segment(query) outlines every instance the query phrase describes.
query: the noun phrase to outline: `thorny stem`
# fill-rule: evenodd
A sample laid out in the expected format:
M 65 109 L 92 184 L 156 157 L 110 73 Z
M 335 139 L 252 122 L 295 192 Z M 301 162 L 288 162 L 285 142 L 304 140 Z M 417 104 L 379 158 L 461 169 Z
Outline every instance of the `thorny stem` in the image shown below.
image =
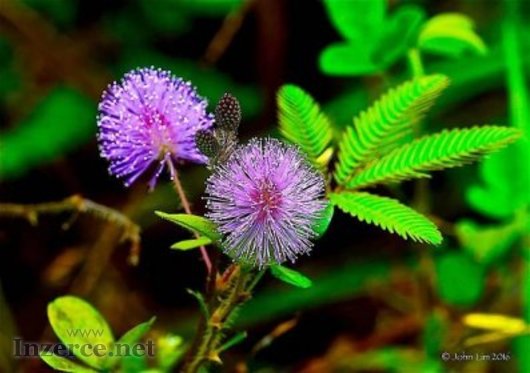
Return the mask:
M 180 199 L 185 212 L 188 214 L 192 214 L 189 202 L 186 195 L 181 183 L 178 173 L 171 160 L 167 161 L 172 177 L 173 185 Z M 212 263 L 204 246 L 201 246 L 200 249 L 201 254 L 207 270 L 208 275 L 212 275 Z M 194 233 L 195 237 L 199 239 L 199 234 Z
M 210 295 L 209 311 L 207 315 L 203 315 L 196 337 L 195 341 L 187 354 L 187 358 L 182 369 L 183 373 L 194 373 L 198 371 L 202 365 L 208 362 L 212 362 L 221 363 L 219 355 L 224 330 L 233 315 L 235 310 L 250 298 L 250 292 L 262 276 L 263 272 L 255 274 L 237 264 L 233 264 L 220 276 L 216 280 L 215 289 Z

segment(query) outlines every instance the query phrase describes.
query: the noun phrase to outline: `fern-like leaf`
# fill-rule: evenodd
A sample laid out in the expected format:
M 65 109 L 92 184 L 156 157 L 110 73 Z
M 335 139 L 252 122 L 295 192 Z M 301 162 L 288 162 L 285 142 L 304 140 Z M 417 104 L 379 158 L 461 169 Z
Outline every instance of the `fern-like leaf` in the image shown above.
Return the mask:
M 484 126 L 461 129 L 445 130 L 436 134 L 423 137 L 396 149 L 383 157 L 374 161 L 356 175 L 348 184 L 347 188 L 359 188 L 381 183 L 398 182 L 406 179 L 427 177 L 431 176 L 427 172 L 460 166 L 468 163 L 483 155 L 499 149 L 516 140 L 521 135 L 520 131 L 514 128 L 495 126 Z
M 359 114 L 354 120 L 354 126 L 346 129 L 339 144 L 338 162 L 335 168 L 335 178 L 339 185 L 347 185 L 357 168 L 363 164 L 388 152 L 398 144 L 398 140 L 409 133 L 417 122 L 421 120 L 426 111 L 431 107 L 438 96 L 449 84 L 448 78 L 443 75 L 429 75 L 406 82 L 398 87 L 389 91 L 367 110 Z
M 442 240 L 441 234 L 435 225 L 425 217 L 414 210 L 402 204 L 398 201 L 387 197 L 383 197 L 364 192 L 343 192 L 341 193 L 330 193 L 328 197 L 332 203 L 345 212 L 357 218 L 361 221 L 376 225 L 392 233 L 396 233 L 406 239 L 410 238 L 415 241 L 436 244 L 440 244 Z
M 298 86 L 289 84 L 281 87 L 277 95 L 277 99 L 279 114 L 280 133 L 289 141 L 299 145 L 313 163 L 322 169 L 322 164 L 317 161 L 329 145 L 332 139 L 332 132 L 330 122 L 327 116 L 321 110 L 319 106 L 311 96 Z

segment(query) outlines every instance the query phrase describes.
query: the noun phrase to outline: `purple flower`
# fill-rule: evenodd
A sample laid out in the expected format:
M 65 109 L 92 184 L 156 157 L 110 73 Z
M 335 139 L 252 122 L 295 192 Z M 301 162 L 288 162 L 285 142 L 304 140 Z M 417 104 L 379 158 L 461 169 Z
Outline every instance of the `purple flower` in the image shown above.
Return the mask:
M 225 237 L 222 243 L 224 251 L 235 260 L 262 267 L 272 263 L 279 263 L 289 260 L 293 262 L 299 254 L 308 253 L 312 246 L 311 239 L 315 237 L 313 226 L 328 204 L 323 198 L 325 185 L 322 175 L 310 165 L 295 146 L 287 145 L 275 139 L 252 139 L 248 144 L 236 149 L 227 162 L 219 164 L 207 181 L 206 196 L 208 212 L 206 216 L 216 223 L 219 231 Z
M 199 96 L 191 83 L 175 77 L 170 72 L 152 68 L 140 68 L 127 73 L 120 82 L 111 84 L 103 94 L 98 108 L 99 114 L 97 119 L 99 130 L 98 138 L 101 156 L 110 161 L 109 172 L 125 181 L 127 187 L 148 170 L 154 173 L 149 182 L 150 188 L 153 188 L 160 174 L 166 165 L 174 177 L 174 162 L 187 161 L 198 163 L 205 163 L 207 158 L 198 151 L 195 142 L 195 134 L 202 129 L 209 129 L 213 123 L 213 116 L 206 112 L 207 101 Z

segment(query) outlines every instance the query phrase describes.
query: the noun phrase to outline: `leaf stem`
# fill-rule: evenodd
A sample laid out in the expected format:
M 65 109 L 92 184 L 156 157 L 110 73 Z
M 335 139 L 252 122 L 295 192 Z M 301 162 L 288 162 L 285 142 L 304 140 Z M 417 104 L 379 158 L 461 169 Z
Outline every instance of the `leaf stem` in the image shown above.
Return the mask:
M 178 195 L 180 199 L 185 212 L 188 214 L 192 214 L 191 208 L 185 192 L 180 181 L 179 174 L 174 166 L 172 161 L 168 161 L 168 166 L 170 170 L 172 176 L 172 180 L 174 188 Z M 207 251 L 205 247 L 201 245 L 200 250 L 201 254 L 207 270 L 209 276 L 212 272 L 212 264 Z M 194 233 L 195 237 L 199 239 L 199 234 Z
M 418 78 L 418 77 L 422 77 L 425 73 L 424 67 L 422 62 L 421 55 L 419 49 L 415 47 L 416 48 L 410 48 L 408 51 L 407 56 L 409 64 L 413 77 Z

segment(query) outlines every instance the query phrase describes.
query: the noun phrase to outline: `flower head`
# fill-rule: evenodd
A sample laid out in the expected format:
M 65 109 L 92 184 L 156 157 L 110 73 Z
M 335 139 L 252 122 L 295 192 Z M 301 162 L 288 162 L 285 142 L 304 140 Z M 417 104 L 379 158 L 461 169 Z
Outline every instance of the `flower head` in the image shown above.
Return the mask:
M 207 217 L 217 224 L 219 230 L 225 237 L 222 243 L 226 253 L 234 259 L 263 267 L 268 264 L 295 260 L 298 255 L 309 252 L 312 246 L 311 239 L 316 236 L 312 228 L 328 204 L 323 198 L 325 184 L 322 175 L 310 165 L 295 146 L 287 145 L 275 139 L 252 139 L 248 144 L 236 149 L 227 162 L 221 163 L 216 167 L 207 181 Z
M 213 123 L 213 116 L 206 112 L 207 101 L 199 96 L 191 83 L 175 77 L 169 72 L 151 67 L 136 69 L 126 74 L 121 81 L 112 83 L 103 94 L 98 109 L 99 144 L 101 156 L 110 161 L 109 172 L 124 180 L 127 187 L 156 164 L 149 184 L 152 189 L 164 167 L 168 166 L 173 174 L 174 162 L 185 161 L 205 163 L 207 158 L 198 151 L 195 141 L 197 131 L 210 128 Z

